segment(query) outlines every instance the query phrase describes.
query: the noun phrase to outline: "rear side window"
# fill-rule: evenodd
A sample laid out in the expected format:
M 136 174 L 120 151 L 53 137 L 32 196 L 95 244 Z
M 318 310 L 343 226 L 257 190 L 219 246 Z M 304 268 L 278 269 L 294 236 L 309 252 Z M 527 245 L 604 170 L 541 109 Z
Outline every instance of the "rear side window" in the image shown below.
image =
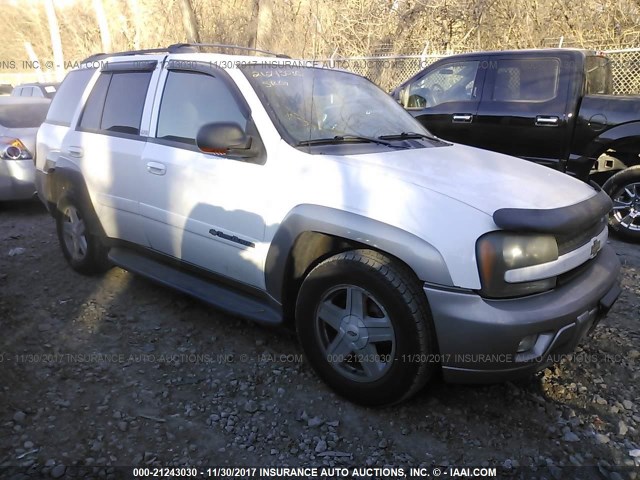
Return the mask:
M 130 72 L 107 72 L 101 74 L 87 102 L 80 125 L 83 129 L 115 132 L 138 135 L 147 91 L 152 72 L 148 71 L 140 72 Z
M 52 101 L 46 120 L 48 123 L 69 126 L 82 95 L 89 81 L 95 72 L 95 69 L 80 69 L 69 72 L 60 86 L 58 91 Z
M 527 58 L 521 59 L 498 60 L 493 89 L 492 100 L 497 101 L 515 101 L 542 102 L 552 100 L 557 94 L 560 69 L 560 61 L 555 58 Z
M 0 125 L 9 128 L 38 128 L 44 121 L 49 107 L 49 103 L 44 101 L 41 103 L 17 104 L 4 104 L 0 105 Z

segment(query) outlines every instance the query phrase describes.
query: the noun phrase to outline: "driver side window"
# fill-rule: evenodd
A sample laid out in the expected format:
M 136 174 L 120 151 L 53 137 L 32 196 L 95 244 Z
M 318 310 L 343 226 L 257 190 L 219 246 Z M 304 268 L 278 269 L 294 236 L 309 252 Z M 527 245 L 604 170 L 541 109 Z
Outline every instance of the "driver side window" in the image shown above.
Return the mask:
M 194 145 L 198 130 L 207 123 L 226 122 L 234 122 L 244 129 L 247 124 L 247 120 L 224 82 L 218 78 L 204 73 L 185 71 L 169 71 L 167 78 L 159 110 L 156 138 Z
M 478 71 L 480 61 L 466 61 L 440 65 L 439 68 L 430 71 L 410 85 L 406 97 L 405 108 L 426 108 L 449 102 L 470 101 L 474 99 L 474 85 Z

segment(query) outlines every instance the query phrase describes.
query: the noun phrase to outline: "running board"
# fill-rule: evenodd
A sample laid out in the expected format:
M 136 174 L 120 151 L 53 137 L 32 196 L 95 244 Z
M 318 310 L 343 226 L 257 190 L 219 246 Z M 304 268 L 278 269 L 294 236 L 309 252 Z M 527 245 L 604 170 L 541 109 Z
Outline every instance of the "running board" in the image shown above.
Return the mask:
M 278 308 L 250 295 L 237 290 L 203 278 L 176 268 L 128 249 L 119 247 L 110 249 L 109 259 L 112 263 L 128 271 L 145 277 L 160 284 L 170 287 L 200 300 L 212 306 L 225 312 L 251 320 L 258 323 L 274 326 L 282 323 L 282 313 Z

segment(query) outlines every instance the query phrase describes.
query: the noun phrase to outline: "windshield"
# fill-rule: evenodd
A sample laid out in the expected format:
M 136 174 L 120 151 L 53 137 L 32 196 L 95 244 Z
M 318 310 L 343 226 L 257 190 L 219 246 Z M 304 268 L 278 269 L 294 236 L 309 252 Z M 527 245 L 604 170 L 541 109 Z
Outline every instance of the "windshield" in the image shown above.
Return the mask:
M 292 145 L 310 145 L 315 140 L 327 139 L 352 140 L 377 139 L 381 137 L 412 133 L 427 136 L 431 136 L 420 124 L 388 95 L 365 78 L 347 72 L 320 68 L 264 65 L 248 65 L 243 70 L 269 112 L 281 135 Z

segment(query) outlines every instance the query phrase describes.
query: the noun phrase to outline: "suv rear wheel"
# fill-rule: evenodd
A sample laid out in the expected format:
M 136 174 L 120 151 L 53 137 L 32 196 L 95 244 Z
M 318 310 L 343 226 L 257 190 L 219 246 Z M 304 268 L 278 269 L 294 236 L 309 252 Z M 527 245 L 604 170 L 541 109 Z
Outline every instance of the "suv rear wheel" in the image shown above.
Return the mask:
M 65 199 L 60 203 L 56 217 L 57 232 L 60 245 L 64 256 L 73 269 L 84 274 L 92 274 L 104 272 L 109 269 L 110 265 L 107 258 L 108 249 L 103 244 L 97 236 L 91 234 L 87 226 L 87 216 L 85 212 L 74 199 Z
M 357 250 L 338 254 L 320 263 L 308 275 L 301 286 L 296 309 L 296 325 L 299 338 L 310 364 L 321 378 L 340 394 L 357 403 L 368 405 L 382 405 L 395 403 L 407 398 L 416 392 L 429 380 L 436 366 L 432 360 L 437 350 L 433 325 L 425 296 L 417 279 L 407 267 L 377 252 L 369 250 Z

